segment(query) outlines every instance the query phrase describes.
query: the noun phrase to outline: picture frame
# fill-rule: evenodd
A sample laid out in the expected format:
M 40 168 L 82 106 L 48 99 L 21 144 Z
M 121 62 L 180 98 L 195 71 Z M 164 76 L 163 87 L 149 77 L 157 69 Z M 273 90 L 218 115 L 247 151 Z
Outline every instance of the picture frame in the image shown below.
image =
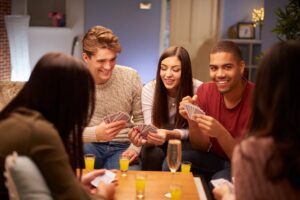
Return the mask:
M 248 22 L 241 22 L 237 24 L 237 37 L 240 39 L 255 39 L 255 28 L 254 23 Z

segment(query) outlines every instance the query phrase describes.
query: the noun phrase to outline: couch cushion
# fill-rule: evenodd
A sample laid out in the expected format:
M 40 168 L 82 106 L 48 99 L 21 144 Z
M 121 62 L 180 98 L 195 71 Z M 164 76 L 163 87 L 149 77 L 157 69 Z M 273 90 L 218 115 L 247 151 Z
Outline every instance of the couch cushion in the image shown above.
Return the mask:
M 21 89 L 24 86 L 25 82 L 9 81 L 0 81 L 0 111 L 11 101 Z
M 5 169 L 6 185 L 9 191 L 10 199 L 15 200 L 21 199 L 22 200 L 53 200 L 51 193 L 43 177 L 38 168 L 33 161 L 29 158 L 25 156 L 17 156 L 15 152 L 13 155 L 7 156 L 5 163 Z

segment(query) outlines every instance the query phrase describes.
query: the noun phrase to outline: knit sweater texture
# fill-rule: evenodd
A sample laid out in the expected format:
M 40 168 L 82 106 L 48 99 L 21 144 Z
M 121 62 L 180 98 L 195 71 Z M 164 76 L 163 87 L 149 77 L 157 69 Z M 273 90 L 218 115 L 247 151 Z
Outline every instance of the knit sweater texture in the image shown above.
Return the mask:
M 95 133 L 96 126 L 100 124 L 107 115 L 116 113 L 120 111 L 126 113 L 131 117 L 131 121 L 127 123 L 126 128 L 120 131 L 116 137 L 112 140 L 113 142 L 130 143 L 128 136 L 128 132 L 131 128 L 137 124 L 143 123 L 143 116 L 141 102 L 141 96 L 142 84 L 140 78 L 138 74 L 134 69 L 124 66 L 116 65 L 114 69 L 111 77 L 106 83 L 102 84 L 96 85 L 96 95 L 95 110 L 92 118 L 88 126 L 84 131 L 83 138 L 84 142 L 108 142 L 106 141 L 97 141 Z M 132 144 L 131 148 L 135 148 Z

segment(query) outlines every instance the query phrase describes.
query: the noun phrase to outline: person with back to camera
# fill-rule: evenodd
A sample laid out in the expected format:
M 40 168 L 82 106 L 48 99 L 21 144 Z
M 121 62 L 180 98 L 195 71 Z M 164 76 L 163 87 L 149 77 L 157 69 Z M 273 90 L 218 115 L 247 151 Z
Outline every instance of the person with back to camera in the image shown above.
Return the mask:
M 84 131 L 84 140 L 87 144 L 84 145 L 84 153 L 96 154 L 95 168 L 119 169 L 119 158 L 121 154 L 129 157 L 131 165 L 129 169 L 139 169 L 139 165 L 136 164 L 140 149 L 132 144 L 128 138 L 128 132 L 135 124 L 143 124 L 143 117 L 141 103 L 141 95 L 142 85 L 138 73 L 134 69 L 116 64 L 117 55 L 121 52 L 121 46 L 117 37 L 110 29 L 100 26 L 94 26 L 88 30 L 83 39 L 83 52 L 82 56 L 88 67 L 95 81 L 96 86 L 96 102 L 95 111 L 90 122 Z M 132 119 L 127 122 L 124 120 L 120 120 L 108 123 L 104 120 L 106 116 L 116 113 L 120 111 L 127 114 Z
M 61 53 L 48 53 L 39 60 L 34 68 L 28 81 L 17 95 L 2 111 L 0 115 L 0 139 L 1 143 L 0 148 L 0 199 L 8 199 L 8 192 L 4 185 L 4 178 L 3 174 L 5 157 L 15 151 L 21 156 L 28 156 L 37 166 L 44 178 L 49 188 L 54 199 L 89 199 L 93 198 L 102 199 L 113 199 L 114 193 L 114 183 L 107 185 L 101 183 L 97 188 L 93 188 L 90 182 L 96 177 L 105 173 L 105 170 L 96 170 L 81 177 L 81 185 L 75 175 L 75 170 L 83 161 L 82 136 L 83 127 L 87 125 L 94 110 L 94 81 L 84 63 L 70 56 L 65 55 Z
M 192 96 L 198 87 L 202 82 L 192 78 L 192 69 L 189 55 L 186 49 L 180 46 L 171 46 L 164 51 L 161 56 L 158 63 L 156 79 L 148 83 L 143 87 L 142 94 L 142 106 L 145 124 L 152 124 L 158 128 L 157 133 L 149 133 L 145 140 L 137 130 L 129 132 L 129 137 L 133 143 L 139 146 L 143 145 L 141 156 L 143 170 L 161 170 L 166 154 L 167 141 L 170 139 L 179 139 L 186 140 L 188 137 L 187 121 L 178 113 L 178 105 L 182 98 L 188 95 Z
M 299 124 L 300 120 L 300 92 L 298 84 L 300 75 L 300 41 L 287 41 L 285 42 L 280 42 L 272 46 L 268 52 L 264 55 L 262 60 L 258 67 L 257 75 L 252 104 L 252 116 L 250 121 L 248 137 L 237 146 L 234 150 L 232 161 L 233 174 L 234 178 L 234 194 L 229 193 L 225 185 L 214 189 L 214 193 L 216 198 L 244 200 L 262 199 L 283 200 L 298 200 L 300 196 L 300 128 Z
M 184 97 L 180 105 L 180 112 L 189 122 L 190 141 L 194 150 L 183 151 L 182 159 L 187 160 L 192 162 L 192 172 L 204 175 L 207 180 L 223 178 L 231 181 L 231 167 L 230 162 L 234 146 L 244 137 L 245 130 L 250 116 L 250 101 L 254 85 L 243 77 L 245 64 L 242 58 L 240 49 L 234 42 L 228 41 L 219 41 L 212 49 L 210 53 L 209 70 L 211 82 L 203 83 L 198 89 L 197 96 L 191 97 Z M 192 119 L 188 118 L 187 113 L 183 105 L 187 102 L 197 104 L 206 114 L 195 114 Z M 213 186 L 209 184 L 210 190 Z

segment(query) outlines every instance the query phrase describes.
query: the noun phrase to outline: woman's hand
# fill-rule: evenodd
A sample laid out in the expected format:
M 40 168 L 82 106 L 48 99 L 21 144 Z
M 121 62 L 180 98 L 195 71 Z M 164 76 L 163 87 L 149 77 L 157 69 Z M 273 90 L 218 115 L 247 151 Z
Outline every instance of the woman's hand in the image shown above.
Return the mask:
M 153 133 L 149 132 L 149 134 L 147 136 L 147 144 L 160 145 L 161 145 L 166 141 L 167 131 L 169 130 L 163 129 L 157 129 L 157 133 Z
M 96 189 L 92 184 L 91 186 L 91 181 L 95 179 L 97 177 L 105 174 L 105 169 L 98 169 L 100 170 L 95 170 L 85 174 L 81 177 L 81 182 L 88 193 L 92 194 L 95 193 Z
M 94 187 L 91 183 L 91 181 L 95 179 L 95 178 L 99 176 L 104 175 L 106 170 L 104 169 L 97 169 L 85 174 L 81 177 L 81 182 L 85 189 L 88 193 L 93 194 L 97 193 L 97 188 Z M 115 180 L 111 183 L 115 186 L 118 184 L 117 180 Z M 109 170 L 112 171 L 114 173 L 116 173 L 116 170 Z
M 217 200 L 235 200 L 235 196 L 229 186 L 225 184 L 223 184 L 219 186 L 214 188 L 213 191 L 214 198 Z
M 114 183 L 106 184 L 102 182 L 100 182 L 97 188 L 97 194 L 101 195 L 102 196 L 108 200 L 113 200 L 114 198 L 115 191 L 115 187 Z

